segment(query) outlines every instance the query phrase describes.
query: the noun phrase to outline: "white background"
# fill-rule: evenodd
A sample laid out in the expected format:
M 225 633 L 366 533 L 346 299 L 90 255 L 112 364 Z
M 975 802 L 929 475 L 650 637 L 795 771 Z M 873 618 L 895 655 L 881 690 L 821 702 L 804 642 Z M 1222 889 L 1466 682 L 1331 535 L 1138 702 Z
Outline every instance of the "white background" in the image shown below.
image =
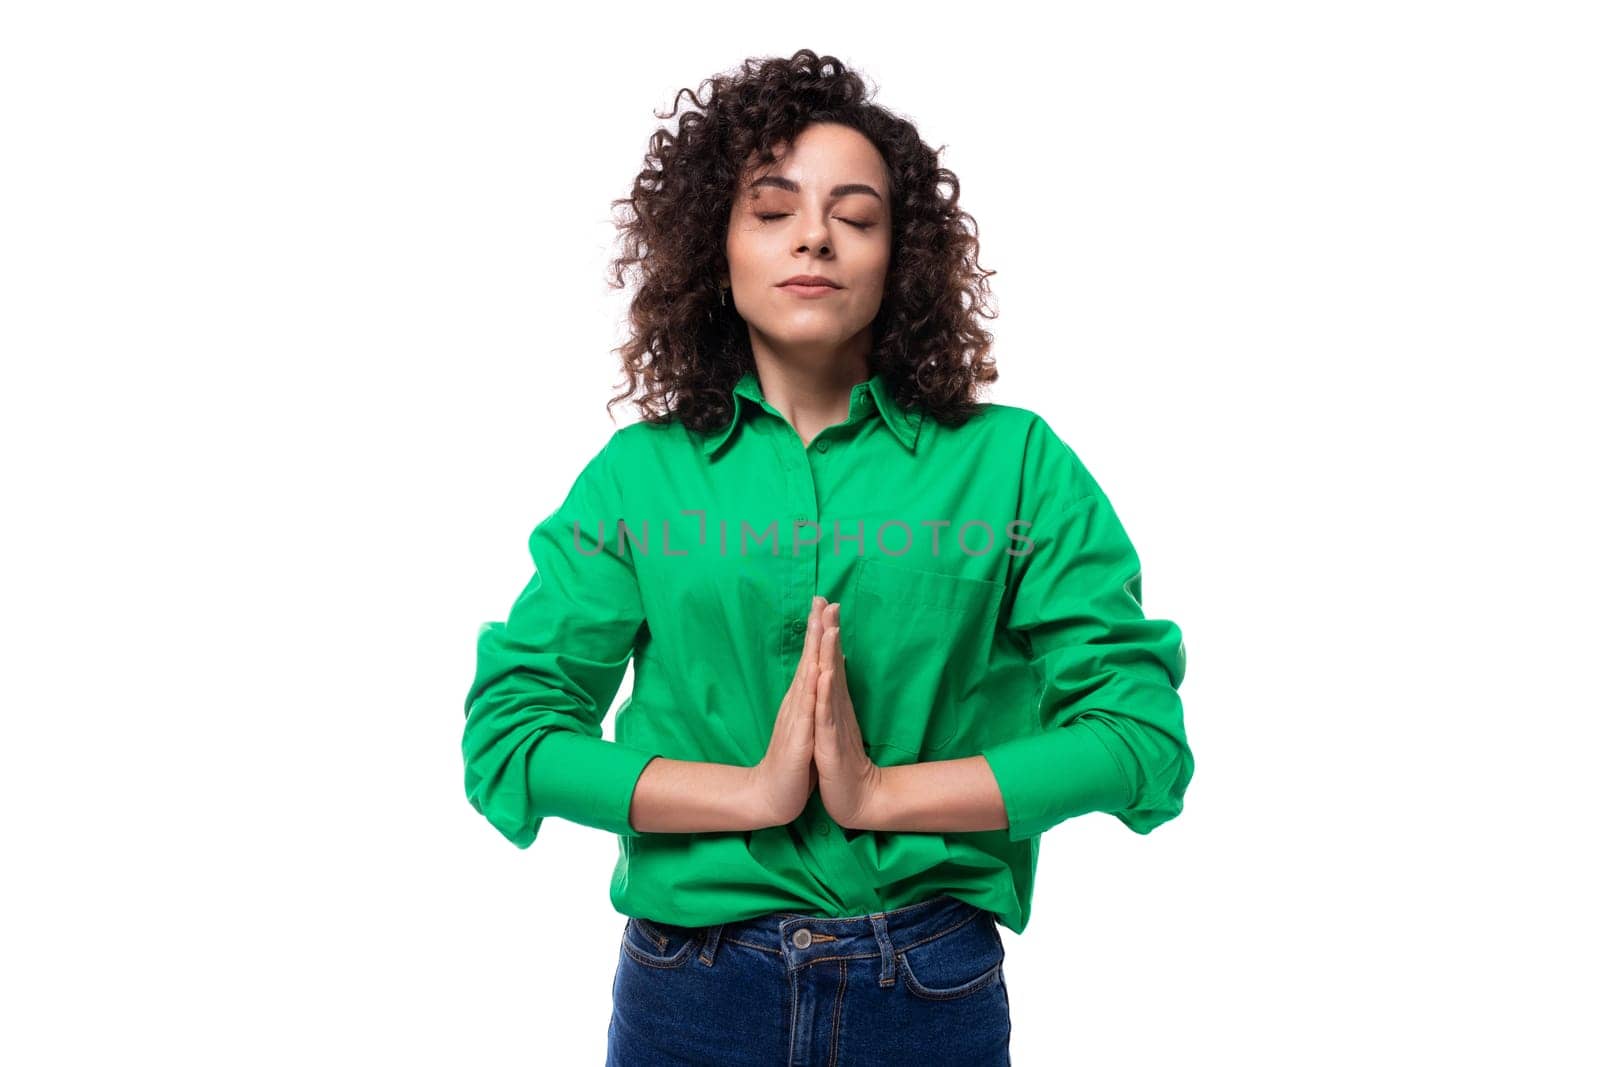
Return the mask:
M 5 1061 L 13 1063 L 601 1063 L 622 922 L 606 897 L 616 839 L 558 819 L 523 853 L 466 803 L 458 746 L 478 624 L 502 617 L 528 576 L 527 534 L 631 409 L 607 419 L 627 298 L 605 286 L 613 198 L 625 196 L 673 92 L 752 57 L 811 48 L 859 67 L 959 176 L 1002 316 L 991 324 L 1002 378 L 984 399 L 1039 410 L 1079 453 L 1114 500 L 1145 562 L 1146 611 L 1182 623 L 1190 668 L 1182 690 L 1197 769 L 1182 816 L 1142 838 L 1104 814 L 1068 821 L 1045 836 L 1031 925 L 1006 941 L 1016 1064 L 1595 1063 L 1595 394 L 1597 262 L 1596 36 L 1588 5 L 1458 3 L 983 5 L 585 5 L 560 13 L 528 4 L 12 4 L 0 18 L 0 325 L 3 329 L 4 565 Z

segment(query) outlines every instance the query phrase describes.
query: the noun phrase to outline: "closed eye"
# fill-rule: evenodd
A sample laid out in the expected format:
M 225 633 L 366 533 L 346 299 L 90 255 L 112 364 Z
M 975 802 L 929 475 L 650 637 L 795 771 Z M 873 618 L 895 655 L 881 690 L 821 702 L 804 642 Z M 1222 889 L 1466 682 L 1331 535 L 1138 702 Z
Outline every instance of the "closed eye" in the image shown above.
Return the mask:
M 759 213 L 755 216 L 764 223 L 776 218 L 785 217 L 791 213 L 781 213 L 769 212 L 767 213 Z M 838 220 L 857 228 L 864 230 L 871 227 L 872 223 L 860 222 L 854 220 L 844 219 Z

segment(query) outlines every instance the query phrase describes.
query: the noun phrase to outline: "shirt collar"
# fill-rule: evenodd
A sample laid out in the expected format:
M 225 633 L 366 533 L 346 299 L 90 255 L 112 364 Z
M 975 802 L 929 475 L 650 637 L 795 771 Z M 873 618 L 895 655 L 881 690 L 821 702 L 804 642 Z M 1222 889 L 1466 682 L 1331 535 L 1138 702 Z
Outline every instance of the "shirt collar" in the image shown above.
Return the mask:
M 884 375 L 880 372 L 872 375 L 866 382 L 856 384 L 851 390 L 849 421 L 857 421 L 873 405 L 880 414 L 889 429 L 907 450 L 914 454 L 922 419 L 921 411 L 902 407 L 895 399 Z M 734 409 L 732 416 L 724 426 L 707 434 L 703 444 L 703 451 L 710 456 L 727 440 L 742 417 L 747 417 L 750 409 L 763 408 L 778 416 L 776 410 L 767 405 L 757 375 L 752 371 L 746 371 L 734 387 L 732 393 Z

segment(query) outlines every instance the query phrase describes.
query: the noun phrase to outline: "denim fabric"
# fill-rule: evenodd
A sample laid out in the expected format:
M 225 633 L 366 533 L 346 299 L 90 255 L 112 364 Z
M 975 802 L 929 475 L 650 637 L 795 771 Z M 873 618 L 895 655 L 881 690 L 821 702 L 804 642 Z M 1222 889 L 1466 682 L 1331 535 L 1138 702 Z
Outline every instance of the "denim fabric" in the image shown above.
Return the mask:
M 613 1010 L 608 1033 L 607 1067 L 775 1067 L 844 1067 L 909 1064 L 919 1067 L 1009 1065 L 1010 1009 L 1003 971 L 1004 949 L 993 913 L 942 894 L 915 905 L 853 917 L 827 918 L 784 912 L 708 927 L 684 927 L 638 917 L 625 920 L 613 990 Z

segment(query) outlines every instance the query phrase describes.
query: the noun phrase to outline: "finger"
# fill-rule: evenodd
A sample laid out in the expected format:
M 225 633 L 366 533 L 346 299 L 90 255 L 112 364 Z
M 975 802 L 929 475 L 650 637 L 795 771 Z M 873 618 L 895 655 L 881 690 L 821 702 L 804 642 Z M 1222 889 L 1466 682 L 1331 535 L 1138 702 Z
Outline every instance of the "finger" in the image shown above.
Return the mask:
M 831 723 L 837 710 L 844 708 L 847 697 L 840 630 L 835 626 L 830 626 L 824 630 L 824 649 L 827 657 L 826 661 L 829 665 L 826 669 L 827 700 Z
M 848 697 L 843 655 L 841 650 L 837 666 L 832 672 L 830 705 L 842 710 L 847 707 Z M 839 640 L 836 636 L 836 646 L 840 645 Z
M 802 653 L 802 664 L 804 669 L 810 669 L 816 658 L 817 649 L 820 642 L 820 633 L 822 628 L 823 612 L 827 602 L 823 597 L 816 596 L 812 598 L 805 640 Z
M 818 685 L 818 694 L 815 704 L 815 730 L 825 734 L 833 729 L 833 717 L 831 701 L 832 683 L 832 667 L 826 667 L 821 670 Z
M 852 749 L 864 745 L 860 729 L 859 719 L 856 715 L 848 691 L 848 680 L 842 670 L 838 674 L 834 701 L 836 706 L 842 709 L 841 716 L 841 731 L 850 736 Z
M 808 617 L 802 651 L 795 675 L 791 682 L 791 687 L 798 692 L 805 692 L 808 680 L 813 671 L 812 665 L 819 642 L 820 621 L 819 602 L 826 603 L 819 597 L 813 597 L 811 611 Z
M 817 697 L 815 703 L 818 729 L 828 729 L 832 727 L 833 719 L 831 703 L 833 691 L 832 682 L 835 673 L 833 667 L 835 651 L 834 646 L 836 631 L 831 629 L 824 629 L 820 660 L 822 664 L 817 681 Z
M 798 697 L 802 708 L 808 709 L 814 707 L 816 701 L 817 687 L 816 671 L 814 665 L 803 666 Z
M 827 601 L 821 597 L 813 597 L 811 613 L 809 617 L 805 641 L 803 645 L 801 671 L 802 671 L 801 694 L 808 715 L 814 702 L 817 689 L 816 667 L 817 653 L 821 641 L 822 619 L 822 610 Z
M 842 665 L 845 657 L 842 651 L 842 629 L 841 618 L 842 606 L 838 603 L 831 603 L 828 608 L 829 615 L 826 625 L 833 627 L 838 635 L 836 646 L 838 650 L 838 663 Z

